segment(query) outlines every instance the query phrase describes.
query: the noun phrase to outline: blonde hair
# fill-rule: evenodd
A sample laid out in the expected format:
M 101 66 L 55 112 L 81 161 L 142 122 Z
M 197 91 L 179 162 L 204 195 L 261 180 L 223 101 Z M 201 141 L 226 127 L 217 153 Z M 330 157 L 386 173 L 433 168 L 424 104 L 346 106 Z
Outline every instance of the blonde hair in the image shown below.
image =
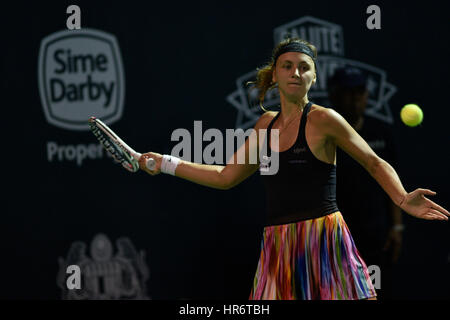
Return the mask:
M 314 55 L 315 60 L 317 56 L 317 50 L 315 46 L 307 41 L 299 38 L 287 38 L 279 43 L 273 50 L 271 60 L 263 66 L 257 69 L 256 81 L 251 81 L 247 82 L 247 85 L 254 84 L 255 86 L 251 89 L 259 89 L 259 93 L 258 96 L 262 110 L 267 111 L 263 106 L 264 97 L 268 91 L 276 87 L 276 83 L 272 83 L 272 77 L 276 62 L 276 58 L 281 50 L 288 45 L 295 42 L 303 44 L 309 47 L 312 51 Z M 314 63 L 315 70 L 316 72 L 316 67 Z

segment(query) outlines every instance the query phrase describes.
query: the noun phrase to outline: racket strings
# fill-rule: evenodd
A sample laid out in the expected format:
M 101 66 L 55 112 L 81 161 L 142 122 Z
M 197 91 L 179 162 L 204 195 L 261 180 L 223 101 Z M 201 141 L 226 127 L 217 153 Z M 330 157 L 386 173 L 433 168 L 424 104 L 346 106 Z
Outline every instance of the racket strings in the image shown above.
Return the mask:
M 94 122 L 89 122 L 89 124 L 93 133 L 97 138 L 102 145 L 109 153 L 112 157 L 114 161 L 122 165 L 126 169 L 131 172 L 135 172 L 139 169 L 139 165 L 137 161 L 133 157 L 120 143 L 116 143 L 109 135 L 106 128 L 102 128 L 101 125 L 93 121 Z M 111 134 L 114 135 L 114 133 Z
M 105 134 L 97 127 L 95 125 L 91 125 L 91 127 L 92 131 L 99 141 L 104 147 L 111 155 L 115 161 L 121 164 L 125 161 L 124 157 L 123 156 L 123 150 L 117 147 L 114 143 L 110 142 L 109 137 Z

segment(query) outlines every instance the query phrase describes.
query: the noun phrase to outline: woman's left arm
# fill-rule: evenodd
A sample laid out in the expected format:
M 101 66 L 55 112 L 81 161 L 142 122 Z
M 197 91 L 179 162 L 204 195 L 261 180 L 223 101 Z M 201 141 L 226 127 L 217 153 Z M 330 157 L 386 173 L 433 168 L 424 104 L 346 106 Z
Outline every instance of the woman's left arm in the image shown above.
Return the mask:
M 313 120 L 326 136 L 363 166 L 380 185 L 390 197 L 394 203 L 407 213 L 418 218 L 433 220 L 448 220 L 449 212 L 429 199 L 424 196 L 437 194 L 430 190 L 421 188 L 409 193 L 405 190 L 394 168 L 387 162 L 378 156 L 376 154 L 365 141 L 339 113 L 329 108 L 325 108 L 311 114 Z

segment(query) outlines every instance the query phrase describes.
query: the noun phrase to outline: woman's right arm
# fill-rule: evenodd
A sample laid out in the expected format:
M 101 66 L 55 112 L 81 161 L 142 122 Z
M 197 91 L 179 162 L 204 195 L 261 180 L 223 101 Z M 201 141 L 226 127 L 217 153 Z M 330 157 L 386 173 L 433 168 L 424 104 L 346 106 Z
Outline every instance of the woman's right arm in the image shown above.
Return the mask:
M 211 165 L 194 163 L 189 161 L 181 160 L 176 168 L 175 175 L 176 176 L 198 184 L 213 188 L 225 190 L 229 189 L 237 185 L 258 170 L 259 166 L 258 147 L 259 143 L 258 138 L 258 129 L 266 129 L 271 117 L 267 111 L 258 120 L 254 127 L 254 129 L 243 145 L 236 151 L 226 165 Z M 151 175 L 155 175 L 160 173 L 162 159 L 162 155 L 154 152 L 144 153 L 139 162 L 140 168 Z M 145 165 L 146 158 L 153 158 L 156 162 L 155 170 L 149 170 Z M 245 156 L 245 164 L 238 164 L 236 159 L 240 159 Z M 249 159 L 257 159 L 257 163 L 251 164 Z

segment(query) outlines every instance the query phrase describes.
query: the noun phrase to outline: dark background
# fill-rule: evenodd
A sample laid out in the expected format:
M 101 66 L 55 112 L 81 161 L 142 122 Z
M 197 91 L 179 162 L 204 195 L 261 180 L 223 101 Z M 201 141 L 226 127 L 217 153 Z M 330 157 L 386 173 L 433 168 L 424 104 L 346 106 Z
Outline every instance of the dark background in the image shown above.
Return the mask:
M 118 40 L 124 64 L 126 84 L 124 116 L 112 127 L 138 150 L 168 153 L 175 144 L 169 140 L 175 128 L 185 128 L 192 132 L 194 120 L 203 120 L 203 128 L 234 128 L 237 112 L 226 100 L 226 96 L 236 89 L 235 78 L 264 64 L 273 48 L 273 28 L 308 15 L 337 24 L 343 27 L 346 58 L 361 61 L 387 71 L 388 80 L 399 89 L 389 102 L 395 121 L 394 125 L 399 157 L 398 173 L 406 190 L 411 191 L 418 187 L 429 188 L 438 194 L 432 199 L 446 208 L 450 208 L 448 133 L 448 73 L 449 69 L 448 18 L 443 2 L 365 2 L 315 1 L 262 3 L 256 2 L 193 4 L 145 4 L 131 1 L 105 2 L 63 2 L 59 3 L 42 2 L 36 3 L 17 2 L 2 9 L 2 109 L 6 114 L 3 123 L 4 203 L 0 249 L 2 253 L 0 297 L 10 299 L 59 299 L 61 294 L 56 282 L 59 257 L 65 258 L 73 241 L 82 241 L 89 245 L 95 234 L 104 233 L 113 241 L 122 236 L 129 237 L 138 250 L 144 250 L 151 277 L 147 280 L 148 295 L 155 299 L 199 299 L 248 298 L 258 260 L 264 215 L 264 191 L 258 173 L 229 191 L 212 190 L 168 175 L 151 177 L 142 172 L 130 174 L 107 160 L 85 160 L 82 167 L 63 162 L 47 163 L 46 142 L 51 140 L 62 144 L 93 143 L 92 133 L 60 129 L 47 123 L 40 102 L 37 80 L 37 60 L 41 38 L 66 28 L 66 7 L 71 4 L 79 4 L 82 14 L 82 25 L 114 34 Z M 405 226 L 403 251 L 395 272 L 395 296 L 400 299 L 448 299 L 450 253 L 448 222 L 432 222 L 404 216 Z M 405 103 L 417 103 L 424 111 L 424 123 L 411 129 L 400 122 L 399 111 Z M 382 30 L 368 30 L 366 9 L 372 3 L 381 7 Z

